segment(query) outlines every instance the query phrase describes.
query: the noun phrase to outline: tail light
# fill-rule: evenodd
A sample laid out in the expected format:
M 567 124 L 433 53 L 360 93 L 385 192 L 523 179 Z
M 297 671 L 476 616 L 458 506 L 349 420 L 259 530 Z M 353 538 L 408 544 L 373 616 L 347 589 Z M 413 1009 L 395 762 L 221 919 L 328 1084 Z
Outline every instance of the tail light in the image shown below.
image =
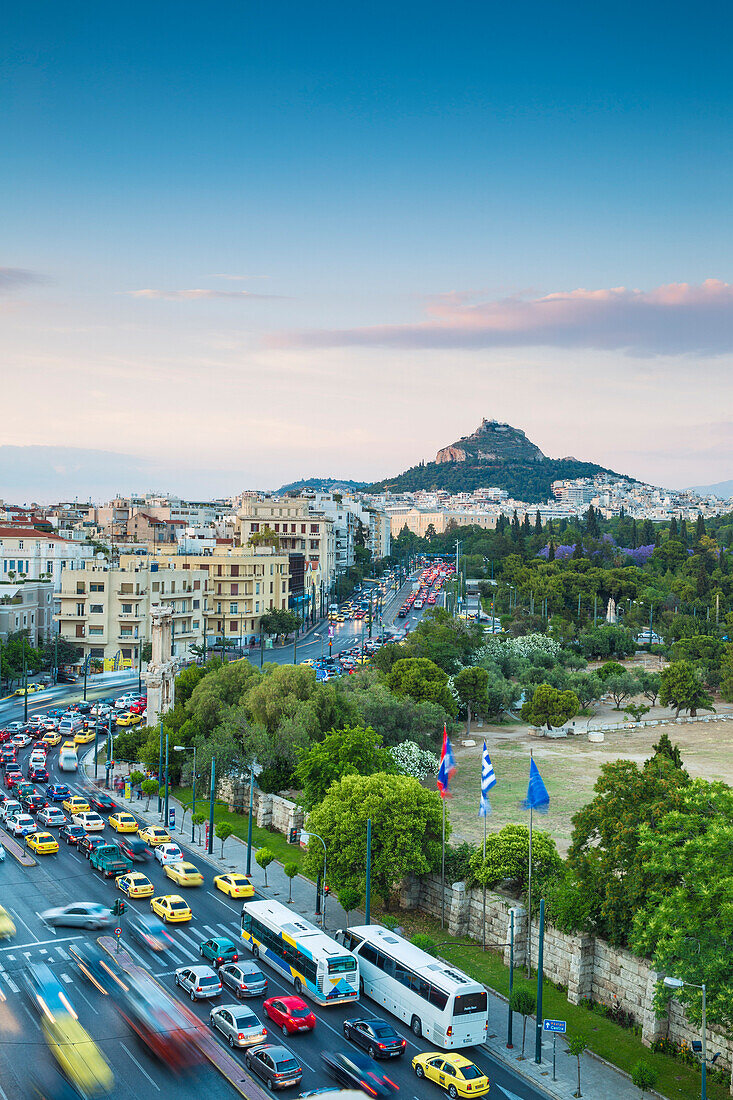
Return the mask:
M 453 1034 L 453 1030 L 452 1026 L 449 1026 L 446 1031 L 446 1036 L 450 1038 Z
M 399 1086 L 385 1075 L 383 1079 L 386 1083 L 390 1085 L 395 1091 L 399 1091 Z
M 240 1041 L 244 1040 L 244 1034 L 242 1033 L 238 1033 L 238 1038 Z
M 232 957 L 232 960 L 236 962 L 237 960 L 238 962 L 238 954 L 235 953 Z
M 377 1097 L 377 1092 L 369 1085 L 363 1080 L 361 1080 L 360 1084 L 363 1090 L 373 1097 Z
M 196 992 L 202 992 L 202 988 L 201 986 L 197 986 L 196 988 Z
M 387 1049 L 385 1044 L 379 1043 L 378 1046 L 380 1050 L 384 1050 Z

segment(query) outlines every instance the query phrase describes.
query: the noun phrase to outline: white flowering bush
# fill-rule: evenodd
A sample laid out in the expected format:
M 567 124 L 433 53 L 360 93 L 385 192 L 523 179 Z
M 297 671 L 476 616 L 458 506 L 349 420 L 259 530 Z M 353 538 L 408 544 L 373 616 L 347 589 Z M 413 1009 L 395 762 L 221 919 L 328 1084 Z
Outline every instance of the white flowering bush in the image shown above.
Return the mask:
M 438 773 L 439 761 L 437 756 L 428 750 L 423 749 L 416 743 L 409 740 L 388 749 L 393 759 L 396 768 L 400 774 L 411 776 L 419 780 L 423 780 Z
M 531 660 L 535 654 L 548 655 L 556 660 L 562 647 L 558 641 L 544 634 L 534 633 L 508 640 L 507 644 L 511 646 L 515 655 L 526 658 Z
M 447 684 L 448 690 L 450 691 L 453 698 L 459 711 L 463 705 L 455 685 L 453 676 L 449 676 Z

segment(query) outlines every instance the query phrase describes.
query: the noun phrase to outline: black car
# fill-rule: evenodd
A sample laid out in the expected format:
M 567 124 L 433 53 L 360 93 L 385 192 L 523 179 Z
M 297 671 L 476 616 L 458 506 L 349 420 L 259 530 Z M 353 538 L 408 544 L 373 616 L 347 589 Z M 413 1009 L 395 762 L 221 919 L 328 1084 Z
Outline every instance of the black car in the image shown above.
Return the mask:
M 245 1057 L 247 1067 L 264 1081 L 270 1091 L 277 1089 L 290 1087 L 297 1084 L 302 1080 L 303 1072 L 299 1062 L 287 1048 L 281 1045 L 264 1044 L 247 1051 Z
M 42 794 L 36 791 L 22 798 L 22 805 L 29 814 L 34 814 L 49 804 Z
M 45 783 L 49 782 L 49 773 L 45 767 L 35 767 L 29 768 L 28 777 L 29 781 L 36 782 Z
M 77 846 L 79 851 L 82 852 L 88 860 L 92 852 L 98 847 L 109 842 L 98 833 L 90 834 L 85 833 L 78 842 Z
M 86 714 L 90 712 L 92 708 L 93 704 L 88 701 L 81 701 L 76 704 L 76 709 L 78 713 L 82 714 Z
M 97 792 L 88 796 L 88 801 L 90 804 L 91 808 L 101 813 L 114 813 L 119 807 L 106 792 Z
M 372 1058 L 389 1058 L 402 1055 L 406 1048 L 406 1042 L 391 1024 L 376 1018 L 346 1019 L 343 1024 L 344 1037 L 366 1050 Z
M 138 837 L 126 836 L 120 836 L 116 842 L 123 854 L 135 862 L 143 862 L 150 858 L 152 851 L 148 845 Z
M 72 824 L 68 824 L 59 830 L 59 837 L 65 840 L 68 845 L 78 845 L 79 841 L 84 837 L 85 833 L 84 829 L 80 826 Z
M 398 1086 L 387 1076 L 375 1070 L 373 1061 L 359 1051 L 338 1052 L 322 1051 L 322 1058 L 330 1075 L 341 1085 L 363 1091 L 369 1090 L 370 1095 L 377 1097 L 390 1095 L 399 1090 Z

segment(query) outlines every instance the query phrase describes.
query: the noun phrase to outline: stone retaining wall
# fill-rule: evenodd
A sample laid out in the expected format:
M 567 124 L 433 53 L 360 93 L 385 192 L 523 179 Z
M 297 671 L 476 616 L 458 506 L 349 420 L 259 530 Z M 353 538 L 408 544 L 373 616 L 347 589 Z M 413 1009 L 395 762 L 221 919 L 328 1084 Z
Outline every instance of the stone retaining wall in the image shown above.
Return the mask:
M 287 836 L 292 828 L 302 829 L 304 822 L 304 813 L 295 803 L 280 796 L 266 793 L 255 788 L 253 798 L 254 820 L 259 827 L 271 829 Z M 247 814 L 249 806 L 249 780 L 225 777 L 217 785 L 217 796 L 225 802 L 230 811 Z

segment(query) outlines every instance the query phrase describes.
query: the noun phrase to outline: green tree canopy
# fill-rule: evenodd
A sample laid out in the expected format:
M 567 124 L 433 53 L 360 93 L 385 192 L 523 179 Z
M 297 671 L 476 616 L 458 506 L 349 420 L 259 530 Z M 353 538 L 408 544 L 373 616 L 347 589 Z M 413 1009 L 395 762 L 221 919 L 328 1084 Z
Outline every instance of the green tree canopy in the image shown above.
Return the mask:
M 472 715 L 482 715 L 486 712 L 487 690 L 489 679 L 489 674 L 487 670 L 480 667 L 474 666 L 463 668 L 454 678 L 454 685 L 462 704 L 466 707 L 469 725 Z
M 399 696 L 408 696 L 417 702 L 431 702 L 441 706 L 448 715 L 455 718 L 457 706 L 448 686 L 448 674 L 428 658 L 406 658 L 395 663 L 387 678 L 387 685 L 393 693 Z
M 659 697 L 660 705 L 675 708 L 677 717 L 683 709 L 689 711 L 691 716 L 695 716 L 698 709 L 715 711 L 712 698 L 702 683 L 699 672 L 688 661 L 674 661 L 663 670 L 660 675 L 661 684 Z
M 493 887 L 504 881 L 511 881 L 522 889 L 526 888 L 529 863 L 529 831 L 527 825 L 509 824 L 498 831 L 487 836 L 485 860 L 482 849 L 476 849 L 470 861 L 471 874 L 482 886 Z M 560 870 L 562 863 L 554 840 L 548 833 L 534 829 L 533 834 L 532 861 L 533 881 L 537 882 L 540 893 L 545 882 Z
M 522 718 L 534 726 L 559 727 L 577 714 L 579 709 L 579 700 L 573 691 L 562 691 L 547 684 L 543 683 L 536 688 L 531 700 L 524 703 L 521 710 Z
M 379 772 L 394 772 L 393 762 L 389 753 L 382 745 L 382 738 L 373 728 L 358 726 L 329 731 L 322 742 L 317 742 L 300 751 L 296 774 L 296 780 L 303 791 L 303 804 L 306 810 L 310 810 L 322 800 L 332 783 L 347 775 L 369 775 Z

